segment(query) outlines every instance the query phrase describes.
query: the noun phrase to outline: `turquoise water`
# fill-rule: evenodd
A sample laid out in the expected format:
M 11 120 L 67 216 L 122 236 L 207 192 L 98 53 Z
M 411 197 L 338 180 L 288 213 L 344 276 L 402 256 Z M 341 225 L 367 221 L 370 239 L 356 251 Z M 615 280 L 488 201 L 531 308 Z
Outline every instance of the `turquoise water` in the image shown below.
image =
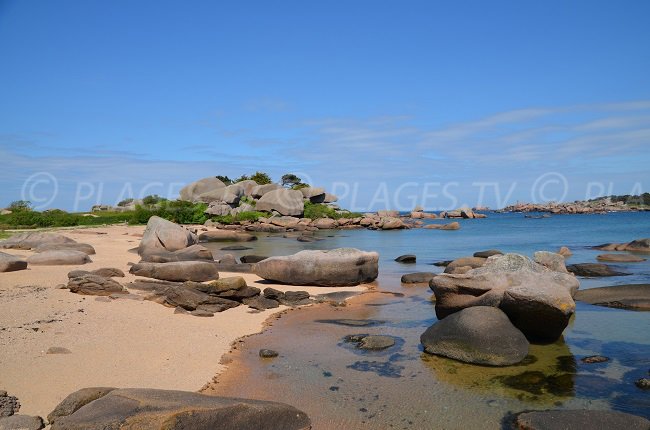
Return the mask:
M 234 254 L 285 255 L 304 249 L 327 249 L 349 246 L 380 253 L 380 275 L 373 290 L 344 307 L 321 305 L 287 313 L 262 334 L 248 338 L 231 358 L 236 361 L 211 389 L 220 394 L 285 401 L 306 411 L 314 422 L 314 428 L 500 428 L 509 414 L 527 409 L 572 408 L 613 409 L 650 417 L 650 393 L 636 388 L 634 380 L 647 376 L 650 369 L 650 312 L 636 312 L 598 307 L 578 302 L 576 313 L 562 339 L 552 345 L 532 345 L 525 363 L 505 368 L 475 366 L 424 354 L 419 343 L 419 334 L 436 321 L 431 291 L 427 287 L 401 285 L 399 279 L 402 274 L 415 271 L 442 271 L 429 263 L 470 255 L 477 250 L 493 249 L 530 255 L 537 250 L 557 251 L 561 246 L 568 246 L 574 254 L 567 263 L 594 262 L 600 252 L 587 247 L 608 242 L 624 242 L 650 236 L 650 213 L 619 213 L 603 215 L 570 215 L 539 219 L 526 219 L 520 214 L 491 214 L 488 219 L 461 220 L 461 231 L 443 231 L 418 229 L 386 232 L 362 230 L 316 232 L 321 241 L 304 243 L 277 235 L 261 235 L 258 241 L 248 245 L 255 249 Z M 615 264 L 630 276 L 581 280 L 581 288 L 650 282 L 650 262 Z M 391 335 L 398 339 L 395 346 L 383 352 L 363 353 L 342 341 L 346 335 L 360 333 Z M 261 360 L 256 354 L 261 347 L 279 350 L 281 355 L 275 360 Z M 402 265 L 392 260 L 405 253 L 417 254 L 418 264 Z M 585 364 L 579 359 L 596 354 L 608 356 L 610 361 L 599 364 Z M 343 318 L 364 321 L 370 325 L 358 327 L 335 324 L 333 320 Z

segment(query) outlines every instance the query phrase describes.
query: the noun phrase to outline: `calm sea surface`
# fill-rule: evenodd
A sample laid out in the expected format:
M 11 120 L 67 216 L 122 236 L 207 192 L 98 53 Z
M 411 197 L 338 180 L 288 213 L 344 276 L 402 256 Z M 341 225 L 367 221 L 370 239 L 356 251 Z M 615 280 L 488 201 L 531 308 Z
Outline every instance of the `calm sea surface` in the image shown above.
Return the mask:
M 650 417 L 650 392 L 640 390 L 633 384 L 636 379 L 650 376 L 650 312 L 637 312 L 598 307 L 578 302 L 576 313 L 560 340 L 550 345 L 532 345 L 527 359 L 520 365 L 502 368 L 469 365 L 423 353 L 418 340 L 422 332 L 436 321 L 432 293 L 427 286 L 403 286 L 399 280 L 402 274 L 417 271 L 441 272 L 432 262 L 472 255 L 475 251 L 492 249 L 529 255 L 538 250 L 556 251 L 562 246 L 568 246 L 574 254 L 566 263 L 594 262 L 600 252 L 587 247 L 608 242 L 625 242 L 650 236 L 650 212 L 597 215 L 568 215 L 539 219 L 525 219 L 522 214 L 490 214 L 488 219 L 462 220 L 458 232 L 418 229 L 399 231 L 318 231 L 316 236 L 323 239 L 309 244 L 276 235 L 261 235 L 248 251 L 227 252 L 235 254 L 286 255 L 305 249 L 324 249 L 351 247 L 380 252 L 380 276 L 370 292 L 354 299 L 345 307 L 322 305 L 299 309 L 285 314 L 262 333 L 245 339 L 228 358 L 234 362 L 208 391 L 216 394 L 282 401 L 296 406 L 309 414 L 316 429 L 393 429 L 436 429 L 501 428 L 508 414 L 524 410 L 558 408 L 612 409 Z M 616 268 L 631 275 L 610 278 L 581 279 L 581 288 L 650 282 L 650 261 L 640 263 L 614 264 Z M 348 334 L 383 334 L 397 338 L 396 346 L 380 352 L 361 352 L 342 340 Z M 417 264 L 403 265 L 393 261 L 395 257 L 408 253 L 417 254 Z M 608 356 L 610 361 L 598 364 L 585 364 L 579 359 L 596 354 Z M 276 359 L 259 359 L 258 352 L 263 347 L 281 352 Z M 352 321 L 356 326 L 340 324 L 341 319 Z M 215 251 L 224 245 L 210 244 Z

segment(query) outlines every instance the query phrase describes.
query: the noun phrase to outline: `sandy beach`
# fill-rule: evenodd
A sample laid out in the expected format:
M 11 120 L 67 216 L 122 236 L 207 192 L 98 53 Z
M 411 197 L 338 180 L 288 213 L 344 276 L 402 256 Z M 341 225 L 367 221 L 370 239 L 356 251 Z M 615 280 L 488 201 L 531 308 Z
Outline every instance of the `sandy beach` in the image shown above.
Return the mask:
M 107 227 L 57 231 L 79 242 L 91 244 L 98 253 L 91 255 L 92 263 L 81 266 L 31 266 L 26 270 L 0 274 L 0 388 L 20 398 L 22 414 L 46 416 L 68 394 L 80 388 L 93 386 L 142 387 L 198 391 L 224 369 L 221 359 L 236 339 L 261 331 L 267 318 L 287 307 L 258 312 L 242 306 L 204 318 L 174 313 L 174 309 L 149 301 L 130 299 L 111 300 L 74 294 L 56 287 L 67 282 L 67 272 L 78 268 L 89 270 L 105 267 L 117 267 L 126 273 L 126 278 L 115 278 L 121 283 L 128 283 L 137 277 L 128 274 L 128 263 L 139 261 L 138 255 L 128 251 L 138 245 L 144 226 L 111 226 Z M 327 288 L 273 285 L 282 291 L 307 290 L 312 295 L 344 290 L 362 292 L 366 287 Z M 221 273 L 221 277 L 242 275 L 250 286 L 262 280 L 254 275 Z M 70 353 L 51 354 L 46 352 L 53 347 L 66 348 Z M 16 255 L 28 256 L 33 252 L 10 249 L 4 251 Z

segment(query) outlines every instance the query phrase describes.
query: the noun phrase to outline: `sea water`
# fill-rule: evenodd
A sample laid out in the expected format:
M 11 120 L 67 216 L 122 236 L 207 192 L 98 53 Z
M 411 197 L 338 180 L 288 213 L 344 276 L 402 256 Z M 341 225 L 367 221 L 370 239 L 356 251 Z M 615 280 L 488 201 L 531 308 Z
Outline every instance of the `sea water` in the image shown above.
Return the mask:
M 650 417 L 650 393 L 635 387 L 634 380 L 650 376 L 650 313 L 606 308 L 578 302 L 576 312 L 562 338 L 550 345 L 531 345 L 528 357 L 519 365 L 500 368 L 467 364 L 423 353 L 419 336 L 436 320 L 431 290 L 426 286 L 402 285 L 399 280 L 402 274 L 417 271 L 441 272 L 432 262 L 472 255 L 476 251 L 492 249 L 529 255 L 538 250 L 556 251 L 562 246 L 568 246 L 573 253 L 566 263 L 596 262 L 596 256 L 604 252 L 589 247 L 609 242 L 625 242 L 650 236 L 650 213 L 615 213 L 603 215 L 565 215 L 536 219 L 526 218 L 521 214 L 490 214 L 488 219 L 461 220 L 461 229 L 456 231 L 417 229 L 393 231 L 346 230 L 318 231 L 315 236 L 321 240 L 307 244 L 279 234 L 261 234 L 258 241 L 245 244 L 253 249 L 234 254 L 285 255 L 304 249 L 326 249 L 349 247 L 380 252 L 380 276 L 367 293 L 353 299 L 345 306 L 319 305 L 291 311 L 274 321 L 263 333 L 244 339 L 227 359 L 233 362 L 207 391 L 221 395 L 255 398 L 287 402 L 309 413 L 315 429 L 348 428 L 388 429 L 392 428 L 435 429 L 500 428 L 506 425 L 512 414 L 523 410 L 564 409 L 594 409 L 617 410 Z M 608 285 L 650 283 L 650 261 L 639 263 L 618 263 L 611 266 L 630 275 L 595 279 L 580 279 L 582 289 Z M 344 339 L 349 334 L 381 334 L 396 338 L 396 345 L 383 351 L 361 351 Z M 403 254 L 416 254 L 418 263 L 406 265 L 394 262 L 394 258 Z M 257 354 L 262 347 L 276 350 L 281 354 L 275 359 L 261 359 Z M 604 355 L 610 359 L 606 363 L 586 364 L 580 359 L 591 355 Z M 211 244 L 218 255 L 220 246 Z

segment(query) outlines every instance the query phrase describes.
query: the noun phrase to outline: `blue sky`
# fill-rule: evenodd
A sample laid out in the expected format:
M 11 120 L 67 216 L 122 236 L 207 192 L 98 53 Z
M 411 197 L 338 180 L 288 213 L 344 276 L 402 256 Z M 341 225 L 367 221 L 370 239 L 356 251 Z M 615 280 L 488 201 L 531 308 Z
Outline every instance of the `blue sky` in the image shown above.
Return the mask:
M 437 1 L 204 2 L 130 1 L 0 1 L 0 157 L 4 160 L 0 182 L 0 207 L 25 196 L 39 206 L 83 210 L 98 202 L 113 204 L 121 198 L 156 193 L 174 198 L 181 185 L 204 176 L 223 175 L 234 177 L 261 169 L 276 179 L 289 171 L 340 194 L 341 204 L 355 210 L 390 208 L 408 209 L 416 203 L 432 209 L 481 204 L 497 207 L 520 200 L 574 200 L 606 193 L 625 194 L 650 191 L 650 3 L 646 1 L 447 2 Z

